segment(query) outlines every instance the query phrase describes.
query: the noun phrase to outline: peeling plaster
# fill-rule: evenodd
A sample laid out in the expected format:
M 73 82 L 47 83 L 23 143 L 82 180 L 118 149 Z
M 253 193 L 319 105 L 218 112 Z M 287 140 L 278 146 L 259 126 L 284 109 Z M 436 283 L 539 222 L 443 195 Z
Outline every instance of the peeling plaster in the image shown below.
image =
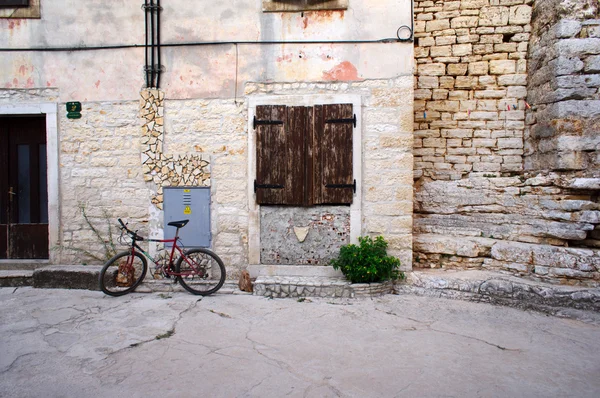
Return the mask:
M 328 71 L 323 72 L 323 76 L 324 80 L 333 81 L 352 81 L 361 80 L 358 76 L 358 72 L 356 68 L 353 64 L 348 61 L 344 61 Z

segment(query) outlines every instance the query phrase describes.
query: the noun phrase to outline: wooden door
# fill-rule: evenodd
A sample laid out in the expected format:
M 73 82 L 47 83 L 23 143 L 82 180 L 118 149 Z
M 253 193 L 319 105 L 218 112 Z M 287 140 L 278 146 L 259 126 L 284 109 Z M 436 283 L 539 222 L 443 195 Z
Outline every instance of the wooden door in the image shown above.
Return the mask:
M 45 116 L 36 116 L 18 117 L 0 117 L 0 258 L 19 259 L 48 259 L 48 215 L 47 170 Z

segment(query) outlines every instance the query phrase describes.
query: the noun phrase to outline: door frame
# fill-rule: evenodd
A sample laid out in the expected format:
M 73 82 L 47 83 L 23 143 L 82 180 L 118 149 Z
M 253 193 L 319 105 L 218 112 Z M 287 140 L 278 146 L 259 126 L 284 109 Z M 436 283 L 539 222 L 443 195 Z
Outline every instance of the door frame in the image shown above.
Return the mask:
M 59 141 L 58 132 L 57 103 L 22 103 L 0 104 L 0 115 L 29 115 L 34 116 L 45 115 L 46 125 L 47 170 L 48 204 L 48 216 L 49 262 L 52 264 L 56 262 L 57 252 L 51 249 L 59 245 L 60 219 L 59 190 Z

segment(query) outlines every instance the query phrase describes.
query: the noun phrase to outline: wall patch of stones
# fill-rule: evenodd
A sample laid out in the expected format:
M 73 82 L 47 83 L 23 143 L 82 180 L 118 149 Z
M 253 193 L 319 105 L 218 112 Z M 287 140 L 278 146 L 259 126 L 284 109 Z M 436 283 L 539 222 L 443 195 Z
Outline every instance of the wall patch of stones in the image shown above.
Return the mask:
M 164 92 L 156 89 L 149 89 L 141 91 L 140 110 L 140 117 L 143 121 L 141 144 L 142 142 L 141 158 L 144 177 L 144 181 L 156 183 L 157 193 L 153 195 L 151 201 L 158 209 L 163 210 L 163 188 L 171 186 L 210 186 L 210 164 L 206 157 L 194 154 L 176 155 L 165 154 L 163 150 L 164 140 Z

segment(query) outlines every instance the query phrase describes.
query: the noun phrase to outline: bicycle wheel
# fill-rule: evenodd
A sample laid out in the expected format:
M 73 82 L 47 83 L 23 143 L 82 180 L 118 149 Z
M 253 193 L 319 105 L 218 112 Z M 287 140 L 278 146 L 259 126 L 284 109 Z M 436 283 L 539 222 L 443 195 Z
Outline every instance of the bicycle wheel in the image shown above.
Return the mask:
M 99 281 L 100 288 L 105 294 L 113 296 L 120 296 L 132 292 L 143 280 L 147 271 L 147 261 L 140 253 L 136 253 L 132 256 L 130 251 L 125 251 L 116 255 L 106 263 L 100 272 Z
M 214 253 L 207 249 L 192 249 L 179 258 L 176 264 L 175 271 L 179 274 L 178 279 L 179 283 L 187 290 L 193 294 L 206 296 L 218 291 L 222 286 L 225 280 L 226 274 L 225 268 L 221 259 Z

